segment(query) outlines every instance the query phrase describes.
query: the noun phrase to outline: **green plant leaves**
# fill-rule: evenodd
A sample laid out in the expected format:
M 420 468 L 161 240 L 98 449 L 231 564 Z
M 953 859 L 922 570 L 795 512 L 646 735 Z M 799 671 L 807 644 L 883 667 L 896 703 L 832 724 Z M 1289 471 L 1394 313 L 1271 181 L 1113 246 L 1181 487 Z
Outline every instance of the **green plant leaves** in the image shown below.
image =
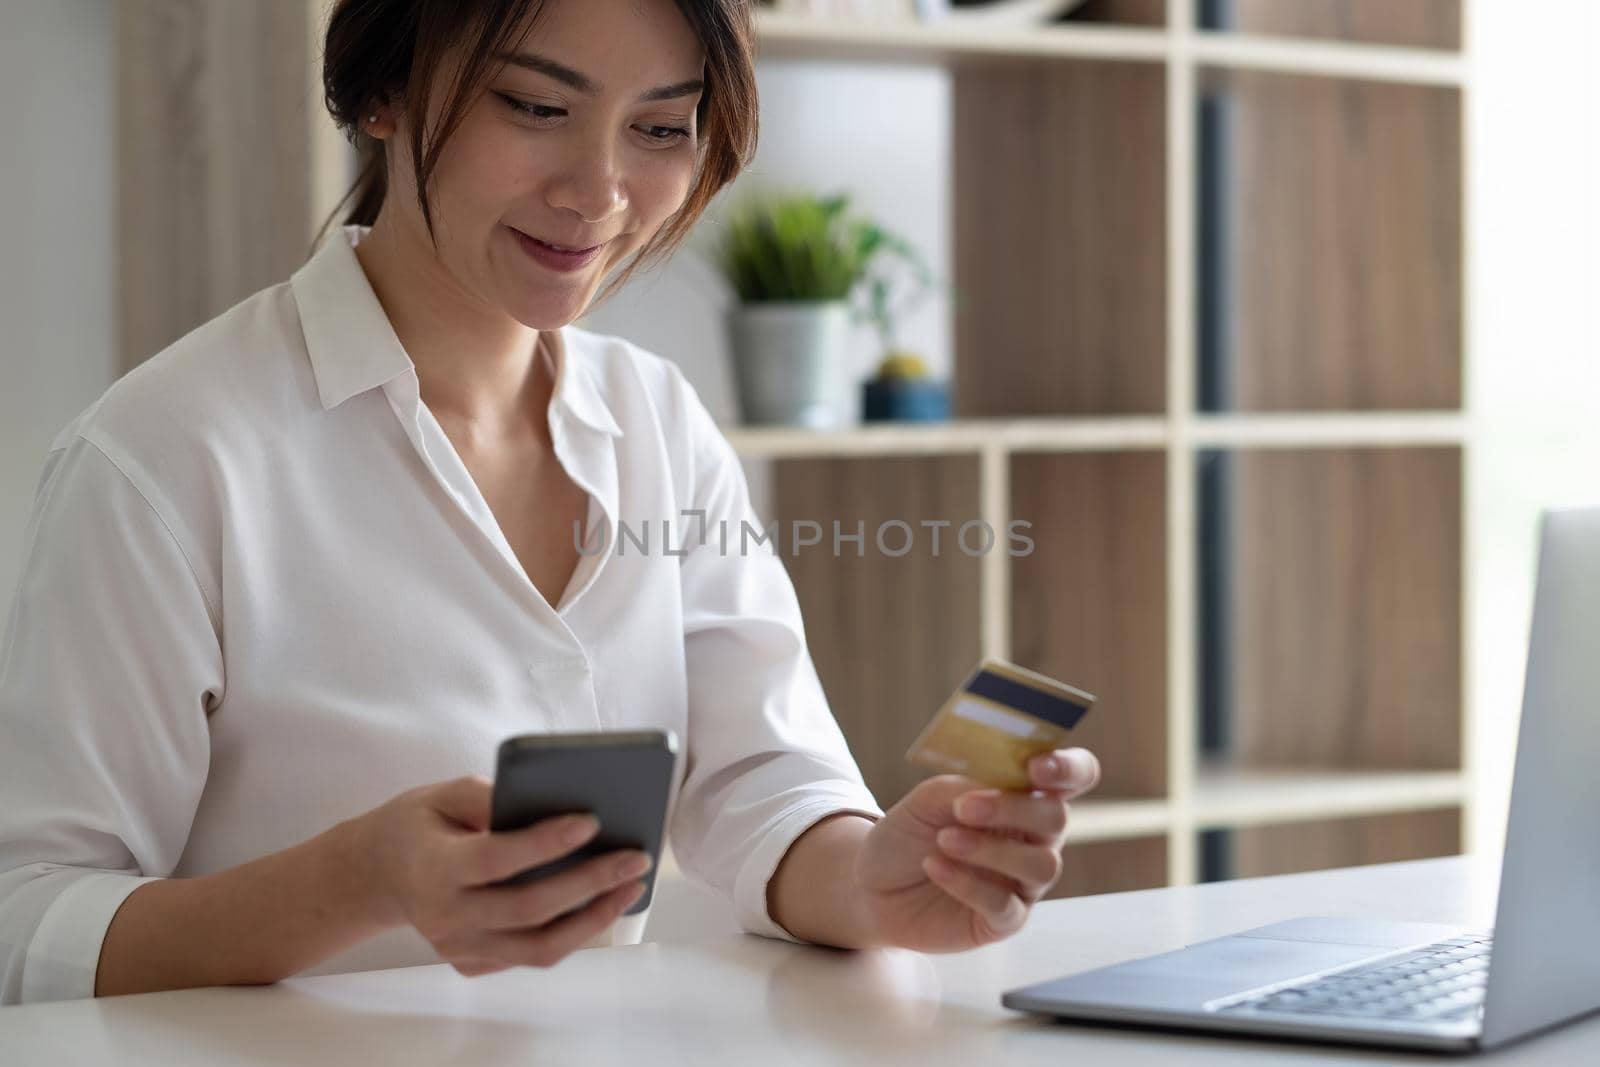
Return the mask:
M 736 210 L 713 257 L 742 302 L 848 300 L 874 268 L 881 272 L 872 280 L 870 303 L 865 315 L 886 332 L 892 311 L 888 297 L 890 282 L 886 259 L 908 265 L 919 287 L 931 285 L 932 275 L 910 244 L 869 221 L 849 217 L 847 193 L 821 197 L 807 193 L 757 199 Z

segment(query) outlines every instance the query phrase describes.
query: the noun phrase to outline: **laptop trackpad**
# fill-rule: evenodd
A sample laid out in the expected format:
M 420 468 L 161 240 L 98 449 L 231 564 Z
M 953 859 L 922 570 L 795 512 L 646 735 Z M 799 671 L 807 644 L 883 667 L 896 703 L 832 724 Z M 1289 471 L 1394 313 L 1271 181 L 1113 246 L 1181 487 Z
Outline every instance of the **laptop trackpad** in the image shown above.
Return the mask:
M 1195 1009 L 1213 999 L 1375 957 L 1395 950 L 1446 938 L 1460 931 L 1430 924 L 1304 919 L 1248 931 L 1179 950 L 1029 987 L 1030 999 L 1054 999 L 1084 1005 L 1136 1005 L 1149 1009 Z

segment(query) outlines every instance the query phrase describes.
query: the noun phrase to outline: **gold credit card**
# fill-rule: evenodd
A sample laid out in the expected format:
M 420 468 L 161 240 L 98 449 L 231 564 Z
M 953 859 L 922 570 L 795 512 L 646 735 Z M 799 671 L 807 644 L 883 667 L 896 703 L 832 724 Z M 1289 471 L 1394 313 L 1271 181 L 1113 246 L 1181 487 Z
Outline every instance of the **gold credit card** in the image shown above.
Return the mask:
M 1070 732 L 1092 706 L 1096 697 L 1036 672 L 993 658 L 984 660 L 942 706 L 908 750 L 906 757 L 911 763 L 943 773 L 960 773 L 997 788 L 1020 790 L 1032 789 L 1026 762 L 1036 754 L 1070 746 Z

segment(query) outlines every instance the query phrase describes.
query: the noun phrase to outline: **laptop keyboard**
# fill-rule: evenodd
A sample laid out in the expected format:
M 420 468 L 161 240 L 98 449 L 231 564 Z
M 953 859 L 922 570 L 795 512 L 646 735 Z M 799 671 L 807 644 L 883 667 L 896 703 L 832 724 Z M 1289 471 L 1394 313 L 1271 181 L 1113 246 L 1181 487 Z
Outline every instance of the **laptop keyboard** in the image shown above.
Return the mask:
M 1491 936 L 1468 936 L 1442 941 L 1419 949 L 1269 991 L 1225 1006 L 1221 1010 L 1325 1015 L 1408 1021 L 1449 1022 L 1480 1017 L 1485 992 L 1492 941 Z

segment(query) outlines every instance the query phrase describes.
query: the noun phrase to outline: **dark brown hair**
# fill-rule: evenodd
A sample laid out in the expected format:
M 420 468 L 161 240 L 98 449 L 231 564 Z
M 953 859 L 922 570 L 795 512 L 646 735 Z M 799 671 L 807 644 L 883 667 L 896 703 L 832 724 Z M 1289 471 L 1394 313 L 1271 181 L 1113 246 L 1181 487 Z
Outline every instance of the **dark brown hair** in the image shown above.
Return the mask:
M 387 194 L 387 143 L 363 133 L 362 119 L 380 102 L 404 101 L 409 116 L 426 117 L 435 79 L 454 48 L 461 47 L 463 57 L 450 85 L 438 121 L 431 129 L 413 129 L 411 160 L 421 212 L 432 239 L 431 178 L 448 141 L 481 91 L 503 65 L 494 56 L 514 48 L 521 31 L 539 18 L 545 0 L 336 0 L 330 15 L 323 62 L 323 86 L 327 109 L 359 153 L 359 178 L 321 228 L 324 232 L 347 203 L 346 225 L 372 225 Z M 598 303 L 622 286 L 638 267 L 661 262 L 676 250 L 712 199 L 753 159 L 758 133 L 758 103 L 754 69 L 755 47 L 749 0 L 674 0 L 706 51 L 705 87 L 697 109 L 696 175 L 685 201 L 594 303 Z

